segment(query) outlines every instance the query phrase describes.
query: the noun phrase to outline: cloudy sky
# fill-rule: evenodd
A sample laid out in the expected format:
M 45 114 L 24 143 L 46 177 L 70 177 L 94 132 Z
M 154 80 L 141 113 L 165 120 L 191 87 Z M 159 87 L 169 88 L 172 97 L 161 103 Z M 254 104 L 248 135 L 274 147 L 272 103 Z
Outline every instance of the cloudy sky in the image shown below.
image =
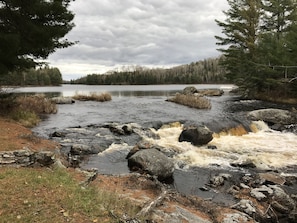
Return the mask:
M 79 43 L 66 49 L 60 49 L 49 57 L 48 61 L 50 65 L 59 68 L 65 80 L 75 79 L 82 76 L 93 73 L 99 74 L 117 68 L 129 65 L 137 65 L 151 67 L 167 67 L 181 64 L 185 64 L 211 57 L 219 56 L 219 53 L 216 48 L 214 35 L 221 35 L 221 30 L 213 20 L 225 20 L 222 11 L 228 9 L 227 0 L 107 0 L 75 0 L 69 9 L 75 13 L 74 22 L 76 26 L 73 29 L 66 37 L 72 41 L 79 41 Z

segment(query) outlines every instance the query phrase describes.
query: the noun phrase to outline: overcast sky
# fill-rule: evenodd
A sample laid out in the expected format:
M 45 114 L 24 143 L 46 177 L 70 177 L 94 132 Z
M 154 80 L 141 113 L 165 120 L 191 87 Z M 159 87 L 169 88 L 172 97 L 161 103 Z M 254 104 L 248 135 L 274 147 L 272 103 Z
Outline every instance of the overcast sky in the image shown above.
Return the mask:
M 77 0 L 71 4 L 70 10 L 74 12 L 75 16 L 74 22 L 75 26 L 66 37 L 72 41 L 79 41 L 79 43 L 66 49 L 60 49 L 49 57 L 48 61 L 50 65 L 59 68 L 65 80 L 75 79 L 82 76 L 93 73 L 101 74 L 107 71 L 127 65 L 133 65 L 163 67 L 185 64 L 212 57 L 217 57 L 219 53 L 216 48 L 214 35 L 221 35 L 221 29 L 215 23 L 214 19 L 225 20 L 222 11 L 228 9 L 227 0 L 109 0 Z

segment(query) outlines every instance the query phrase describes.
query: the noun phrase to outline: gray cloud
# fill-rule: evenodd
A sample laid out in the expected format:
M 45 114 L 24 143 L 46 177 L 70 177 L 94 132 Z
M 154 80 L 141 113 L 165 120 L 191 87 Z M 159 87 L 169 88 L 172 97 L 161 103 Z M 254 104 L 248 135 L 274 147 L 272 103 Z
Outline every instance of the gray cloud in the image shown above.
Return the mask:
M 224 18 L 222 13 L 227 7 L 227 2 L 220 0 L 208 0 L 207 2 L 200 0 L 110 0 L 89 0 L 87 1 L 77 0 L 71 4 L 71 10 L 76 14 L 74 22 L 76 26 L 67 36 L 68 39 L 80 42 L 76 45 L 66 49 L 59 50 L 48 58 L 51 65 L 59 67 L 62 72 L 65 79 L 71 77 L 75 78 L 90 73 L 102 73 L 118 66 L 135 64 L 145 66 L 167 66 L 188 63 L 210 57 L 216 56 L 219 54 L 216 50 L 214 35 L 220 34 L 220 30 L 215 23 L 214 19 L 222 20 Z

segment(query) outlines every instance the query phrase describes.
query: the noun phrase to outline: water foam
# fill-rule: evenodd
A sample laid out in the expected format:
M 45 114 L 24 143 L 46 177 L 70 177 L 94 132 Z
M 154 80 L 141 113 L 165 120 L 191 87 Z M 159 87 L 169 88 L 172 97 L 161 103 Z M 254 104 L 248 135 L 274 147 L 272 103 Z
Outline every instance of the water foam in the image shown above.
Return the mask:
M 233 163 L 253 162 L 258 168 L 278 168 L 297 164 L 297 135 L 292 133 L 285 133 L 272 130 L 263 122 L 259 121 L 253 123 L 251 127 L 254 131 L 243 135 L 221 134 L 223 135 L 217 134 L 209 144 L 217 147 L 217 149 L 209 149 L 205 146 L 198 147 L 186 142 L 178 142 L 178 138 L 182 130 L 182 125 L 178 126 L 163 128 L 155 132 L 161 137 L 157 140 L 150 139 L 151 141 L 169 149 L 174 150 L 177 154 L 175 159 L 184 161 L 190 165 L 204 167 L 212 165 L 217 165 L 229 167 Z

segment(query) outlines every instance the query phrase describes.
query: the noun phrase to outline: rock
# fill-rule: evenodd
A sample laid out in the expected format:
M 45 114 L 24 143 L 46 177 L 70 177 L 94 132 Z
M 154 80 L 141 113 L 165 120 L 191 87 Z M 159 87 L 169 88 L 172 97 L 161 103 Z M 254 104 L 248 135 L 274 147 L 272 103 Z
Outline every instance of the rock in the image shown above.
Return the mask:
M 130 150 L 130 151 L 127 156 L 126 159 L 129 159 L 132 155 L 141 150 L 145 149 L 149 149 L 153 146 L 150 143 L 144 140 L 143 140 L 139 142 Z
M 75 100 L 71 99 L 73 98 L 67 97 L 55 97 L 51 99 L 51 100 L 57 104 L 71 104 L 75 103 Z
M 207 148 L 211 150 L 216 150 L 217 148 L 217 146 L 213 145 L 208 145 Z
M 110 123 L 112 124 L 107 124 L 103 127 L 109 128 L 110 131 L 115 134 L 120 135 L 129 135 L 133 133 L 134 131 L 133 132 L 133 127 L 129 124 L 122 125 L 118 124 Z
M 224 185 L 225 180 L 230 179 L 232 176 L 230 174 L 226 174 L 222 173 L 221 174 L 214 176 L 210 178 L 210 186 L 214 187 L 218 187 Z
M 201 89 L 203 90 L 198 90 L 198 92 L 196 93 L 198 93 L 205 96 L 222 96 L 224 93 L 224 91 L 220 89 Z
M 243 223 L 247 222 L 245 223 L 250 223 L 255 222 L 251 217 L 246 214 L 241 212 L 236 212 L 238 213 L 226 213 L 224 216 L 222 223 L 236 223 L 238 222 Z
M 256 198 L 259 202 L 260 201 L 267 199 L 267 195 L 271 195 L 273 194 L 273 190 L 270 188 L 264 185 L 263 184 L 260 188 L 256 188 L 252 189 L 250 193 L 252 197 Z
M 297 122 L 296 116 L 294 113 L 287 110 L 277 109 L 259 109 L 261 110 L 257 110 L 249 112 L 247 117 L 252 120 L 255 121 L 261 120 L 268 123 L 286 125 L 293 124 Z
M 244 199 L 241 200 L 241 201 L 232 206 L 232 208 L 234 208 L 240 211 L 242 211 L 247 214 L 251 216 L 255 213 L 256 213 L 256 209 L 252 201 Z
M 197 89 L 193 86 L 188 86 L 190 87 L 187 87 L 183 89 L 182 94 L 189 95 L 197 94 L 203 96 L 219 96 L 223 95 L 224 91 L 220 89 L 203 89 L 199 90 Z
M 245 160 L 243 161 L 230 163 L 230 165 L 234 167 L 249 168 L 256 168 L 256 166 L 252 160 L 246 159 L 248 160 Z
M 50 133 L 50 137 L 56 137 L 61 138 L 66 136 L 66 133 L 62 132 L 58 132 L 57 131 L 53 132 L 51 135 Z
M 194 145 L 199 146 L 204 145 L 211 141 L 213 138 L 212 134 L 214 133 L 211 131 L 206 127 L 202 126 L 197 126 L 199 127 L 186 127 L 182 132 L 179 137 L 179 142 L 185 141 L 190 142 Z
M 161 180 L 164 180 L 172 177 L 174 169 L 174 163 L 172 160 L 156 149 L 144 149 L 146 150 L 141 150 L 132 155 L 128 160 L 128 165 L 130 169 L 139 169 L 148 173 L 151 175 L 156 176 Z
M 282 206 L 290 211 L 296 209 L 296 203 L 283 189 L 276 185 L 270 185 L 269 187 L 273 189 L 273 198 L 278 204 L 282 205 Z
M 71 146 L 70 153 L 70 154 L 75 155 L 82 155 L 95 154 L 99 152 L 99 150 L 87 145 L 79 144 L 74 144 Z
M 55 161 L 54 154 L 54 152 L 48 151 L 40 151 L 42 152 L 35 153 L 35 161 L 42 166 L 48 166 L 52 165 Z
M 194 86 L 190 86 L 185 88 L 184 88 L 182 93 L 188 95 L 189 94 L 193 94 L 198 93 L 198 91 Z
M 259 173 L 259 177 L 262 184 L 271 184 L 282 185 L 286 182 L 285 178 L 273 172 L 269 173 Z

